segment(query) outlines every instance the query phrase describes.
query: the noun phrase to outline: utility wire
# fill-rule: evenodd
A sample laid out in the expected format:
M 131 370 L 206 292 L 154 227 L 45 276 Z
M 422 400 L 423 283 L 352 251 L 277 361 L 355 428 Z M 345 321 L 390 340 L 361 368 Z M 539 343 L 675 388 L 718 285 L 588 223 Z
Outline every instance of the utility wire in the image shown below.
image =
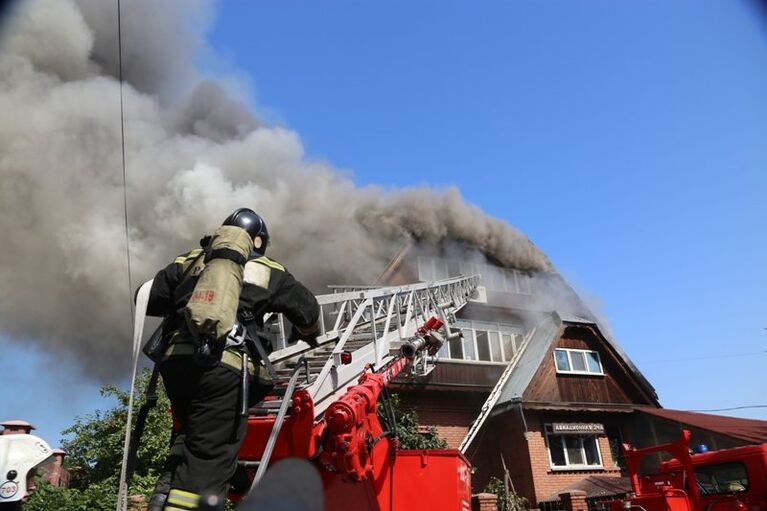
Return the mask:
M 748 405 L 735 407 L 715 409 L 697 410 L 689 410 L 692 412 L 710 412 L 729 411 L 745 409 L 767 408 L 767 403 L 762 405 Z
M 120 101 L 121 151 L 122 161 L 122 169 L 125 231 L 126 247 L 127 277 L 128 296 L 131 315 L 131 334 L 134 339 L 134 351 L 133 355 L 134 365 L 131 380 L 123 453 L 116 506 L 116 511 L 127 511 L 127 495 L 128 491 L 127 476 L 127 467 L 132 421 L 133 403 L 135 388 L 136 372 L 135 368 L 139 354 L 137 350 L 135 337 L 136 329 L 133 320 L 135 313 L 134 308 L 132 288 L 131 259 L 129 226 L 126 161 L 125 154 L 125 130 L 123 88 L 122 46 L 121 27 L 121 1 L 117 0 L 118 58 L 118 70 Z
M 659 359 L 647 361 L 639 361 L 638 364 L 642 365 L 666 363 L 692 361 L 716 359 L 741 357 L 767 354 L 767 351 L 757 351 L 755 352 L 731 353 L 723 353 L 715 355 L 696 356 L 668 359 Z
M 123 76 L 122 53 L 121 22 L 121 5 L 120 0 L 117 0 L 118 55 L 118 69 L 120 100 L 121 153 L 122 161 L 123 196 L 124 202 L 124 222 L 126 245 L 127 275 L 128 296 L 131 314 L 132 319 L 134 315 L 134 308 L 132 288 L 131 252 L 130 247 L 129 220 L 128 210 L 127 179 L 125 151 L 125 127 L 123 97 Z

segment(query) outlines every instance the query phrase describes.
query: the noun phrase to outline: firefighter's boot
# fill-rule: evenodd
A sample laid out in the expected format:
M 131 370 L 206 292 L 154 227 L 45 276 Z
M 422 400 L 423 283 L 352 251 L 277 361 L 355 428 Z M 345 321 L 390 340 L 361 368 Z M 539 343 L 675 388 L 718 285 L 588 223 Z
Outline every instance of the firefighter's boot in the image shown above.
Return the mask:
M 167 494 L 163 493 L 154 493 L 150 499 L 146 511 L 164 511 L 167 498 Z

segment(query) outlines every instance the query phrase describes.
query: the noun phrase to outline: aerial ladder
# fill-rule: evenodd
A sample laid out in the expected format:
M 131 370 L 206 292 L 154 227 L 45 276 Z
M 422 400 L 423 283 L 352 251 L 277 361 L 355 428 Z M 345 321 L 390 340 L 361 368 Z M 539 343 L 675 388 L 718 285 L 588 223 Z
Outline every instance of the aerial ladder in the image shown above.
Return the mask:
M 320 331 L 315 349 L 301 342 L 289 346 L 285 334 L 290 331 L 285 318 L 278 314 L 267 318 L 264 330 L 276 348 L 269 358 L 276 377 L 274 389 L 262 402 L 249 410 L 248 430 L 239 455 L 240 495 L 246 493 L 248 484 L 255 487 L 271 463 L 285 457 L 300 457 L 314 462 L 322 476 L 326 509 L 394 510 L 421 509 L 470 509 L 470 468 L 467 460 L 456 450 L 423 451 L 413 452 L 399 450 L 395 432 L 384 430 L 377 416 L 377 400 L 396 377 L 416 378 L 426 376 L 435 368 L 437 350 L 447 340 L 461 335 L 452 329 L 456 315 L 476 294 L 479 275 L 392 287 L 333 287 L 333 293 L 317 297 L 320 308 Z M 451 484 L 455 491 L 445 491 Z

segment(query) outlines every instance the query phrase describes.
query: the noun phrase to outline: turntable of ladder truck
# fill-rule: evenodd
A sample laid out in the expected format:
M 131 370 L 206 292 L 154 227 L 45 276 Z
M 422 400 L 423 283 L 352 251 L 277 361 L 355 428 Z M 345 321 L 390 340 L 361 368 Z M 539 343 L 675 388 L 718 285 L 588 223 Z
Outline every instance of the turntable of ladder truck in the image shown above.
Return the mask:
M 683 430 L 679 439 L 674 442 L 646 448 L 636 449 L 624 443 L 621 449 L 626 460 L 633 492 L 624 499 L 610 502 L 610 511 L 767 511 L 767 444 L 745 446 L 708 452 L 705 446 L 698 446 L 695 453 L 691 453 L 689 445 L 691 434 L 688 430 Z M 648 462 L 661 453 L 672 455 L 672 459 L 659 462 L 658 469 L 649 474 L 644 472 Z
M 248 417 L 247 432 L 238 457 L 238 469 L 232 481 L 231 500 L 239 501 L 256 488 L 269 467 L 283 458 L 301 458 L 309 461 L 321 475 L 325 510 L 410 511 L 429 509 L 467 511 L 471 509 L 471 466 L 459 450 L 401 450 L 396 435 L 395 419 L 387 387 L 395 378 L 416 379 L 428 376 L 437 362 L 436 355 L 443 343 L 460 335 L 460 331 L 450 327 L 456 322 L 456 315 L 476 294 L 479 276 L 474 275 L 393 287 L 337 287 L 332 294 L 316 296 L 320 308 L 319 333 L 314 347 L 302 341 L 290 345 L 288 334 L 291 326 L 281 314 L 266 315 L 262 335 L 267 336 L 275 349 L 264 363 L 275 384 L 271 394 L 253 408 L 243 407 L 241 413 Z M 134 330 L 134 372 L 143 330 L 143 317 Z M 121 489 L 127 488 L 126 482 L 121 475 Z

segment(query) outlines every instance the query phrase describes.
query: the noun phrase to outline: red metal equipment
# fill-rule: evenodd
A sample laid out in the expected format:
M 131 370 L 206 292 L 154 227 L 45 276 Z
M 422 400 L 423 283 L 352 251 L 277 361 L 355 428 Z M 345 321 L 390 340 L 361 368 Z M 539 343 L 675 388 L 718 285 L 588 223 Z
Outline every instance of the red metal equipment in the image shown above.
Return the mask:
M 384 388 L 412 363 L 414 357 L 423 352 L 436 353 L 442 342 L 437 332 L 444 323 L 433 316 L 403 346 L 399 355 L 377 371 L 367 364 L 358 381 L 358 385 L 349 388 L 327 408 L 321 417 L 315 418 L 311 396 L 301 389 L 293 395 L 291 413 L 286 417 L 270 459 L 275 460 L 286 457 L 300 457 L 316 461 L 321 473 L 325 492 L 325 510 L 339 509 L 403 511 L 421 509 L 432 509 L 465 511 L 471 508 L 470 464 L 458 450 L 404 451 L 398 449 L 398 442 L 391 432 L 384 432 L 377 414 L 378 397 Z M 276 420 L 274 416 L 250 416 L 248 423 L 248 431 L 240 453 L 240 460 L 246 465 L 259 463 Z
M 690 454 L 689 444 L 691 433 L 684 429 L 679 439 L 671 443 L 636 450 L 625 443 L 622 447 L 631 481 L 633 494 L 622 500 L 609 503 L 612 511 L 767 511 L 767 444 L 748 446 L 696 454 Z M 662 452 L 670 453 L 673 458 L 660 463 L 657 471 L 651 474 L 639 475 L 646 456 L 655 455 Z
M 373 446 L 384 438 L 391 444 L 390 449 L 397 449 L 397 442 L 390 438 L 382 436 L 383 431 L 377 416 L 377 402 L 381 391 L 409 365 L 417 352 L 423 349 L 431 350 L 436 346 L 437 351 L 442 343 L 429 334 L 440 329 L 444 324 L 433 316 L 417 331 L 414 339 L 404 345 L 403 353 L 378 372 L 367 372 L 371 367 L 366 365 L 366 371 L 361 375 L 357 386 L 352 387 L 339 399 L 329 406 L 324 417 L 324 427 L 328 430 L 323 432 L 327 439 L 323 444 L 324 451 L 319 458 L 320 463 L 329 469 L 354 481 L 359 481 L 374 475 Z

